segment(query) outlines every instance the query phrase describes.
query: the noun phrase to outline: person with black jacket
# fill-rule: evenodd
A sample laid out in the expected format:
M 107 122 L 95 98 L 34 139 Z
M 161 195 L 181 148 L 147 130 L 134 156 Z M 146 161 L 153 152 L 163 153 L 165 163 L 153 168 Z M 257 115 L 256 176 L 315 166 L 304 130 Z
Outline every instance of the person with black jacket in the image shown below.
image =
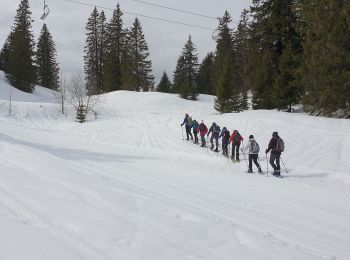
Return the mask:
M 274 170 L 273 175 L 277 177 L 280 177 L 280 163 L 281 151 L 279 151 L 278 147 L 278 143 L 280 138 L 278 134 L 278 132 L 273 132 L 272 137 L 269 143 L 268 147 L 265 151 L 266 154 L 270 152 L 271 151 L 270 159 L 269 161 L 271 165 Z M 276 165 L 275 163 L 276 161 Z

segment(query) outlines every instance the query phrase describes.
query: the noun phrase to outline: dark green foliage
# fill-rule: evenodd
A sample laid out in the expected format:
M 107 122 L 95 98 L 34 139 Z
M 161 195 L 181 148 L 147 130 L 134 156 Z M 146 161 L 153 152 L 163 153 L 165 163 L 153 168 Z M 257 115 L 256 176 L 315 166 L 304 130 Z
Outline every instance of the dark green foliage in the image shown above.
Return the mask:
M 294 51 L 292 46 L 288 45 L 285 49 L 280 59 L 279 66 L 279 73 L 275 81 L 274 88 L 274 92 L 273 97 L 275 106 L 279 109 L 283 109 L 288 108 L 288 112 L 292 112 L 292 105 L 298 104 L 300 100 L 302 90 L 299 86 L 296 77 L 296 70 L 298 69 L 300 62 L 300 55 Z
M 86 79 L 86 83 L 89 94 L 98 94 L 104 91 L 103 82 L 104 84 L 103 74 L 103 70 L 105 55 L 105 41 L 106 37 L 105 28 L 105 23 L 106 19 L 103 11 L 99 15 L 99 13 L 95 7 L 89 18 L 86 27 L 87 35 L 84 60 L 85 64 L 84 68 L 85 72 Z
M 218 29 L 218 36 L 214 66 L 215 76 L 214 81 L 215 91 L 217 96 L 214 107 L 217 111 L 223 113 L 240 112 L 246 108 L 246 96 L 244 93 L 243 88 L 239 86 L 238 80 L 237 69 L 238 65 L 235 59 L 236 58 L 235 54 L 233 36 L 232 32 L 229 26 L 232 20 L 230 14 L 226 11 L 224 15 L 220 20 L 220 23 Z
M 303 30 L 305 37 L 303 45 L 304 49 L 304 53 L 300 70 L 300 83 L 305 87 L 305 95 L 303 99 L 303 103 L 306 110 L 314 114 L 321 115 L 332 116 L 332 115 L 350 117 L 350 12 L 350 2 L 343 0 L 339 1 L 323 0 L 311 0 L 309 1 L 301 1 L 301 11 L 303 20 L 307 26 Z M 339 110 L 344 110 L 340 115 L 333 114 Z
M 38 84 L 44 87 L 52 89 L 57 90 L 59 86 L 59 70 L 58 65 L 56 59 L 56 54 L 57 56 L 55 45 L 51 35 L 45 23 L 42 28 L 40 36 L 37 45 L 36 57 L 35 61 L 37 68 L 37 76 Z
M 36 74 L 35 67 L 33 63 L 34 53 L 34 45 L 35 45 L 31 28 L 32 19 L 31 18 L 31 13 L 28 0 L 22 0 L 17 11 L 14 24 L 12 28 L 11 37 L 9 37 L 8 60 L 5 71 L 7 78 L 13 86 L 23 91 L 31 93 L 33 91 L 36 81 Z
M 128 54 L 128 69 L 130 70 L 130 74 L 131 78 L 128 79 L 133 87 L 133 90 L 139 91 L 141 90 L 146 91 L 153 90 L 154 84 L 154 78 L 152 74 L 152 64 L 149 58 L 149 53 L 148 46 L 146 42 L 140 22 L 138 18 L 136 18 L 130 31 L 128 34 L 128 40 L 127 44 Z
M 80 123 L 84 123 L 86 121 L 87 111 L 86 107 L 84 105 L 80 104 L 76 110 L 76 121 Z
M 156 90 L 159 92 L 170 93 L 171 91 L 171 83 L 168 76 L 166 72 L 164 71 L 163 75 L 159 84 L 160 85 L 158 85 Z
M 199 68 L 197 79 L 198 92 L 202 94 L 214 95 L 214 61 L 215 57 L 213 53 L 211 52 L 207 54 L 207 55 L 202 62 Z
M 198 56 L 196 48 L 192 41 L 191 35 L 189 38 L 184 47 L 178 61 L 174 75 L 174 91 L 180 94 L 180 97 L 186 99 L 196 100 L 198 95 L 198 89 L 196 80 L 198 73 Z
M 8 65 L 9 59 L 10 41 L 11 41 L 10 39 L 12 35 L 12 33 L 11 32 L 4 44 L 1 50 L 0 55 L 0 70 L 4 71 L 5 72 Z
M 126 46 L 126 41 L 127 31 L 123 27 L 123 23 L 122 18 L 123 14 L 120 8 L 120 6 L 118 3 L 116 10 L 114 10 L 113 15 L 110 21 L 107 26 L 106 52 L 106 63 L 104 69 L 104 76 L 105 80 L 104 84 L 106 92 L 114 91 L 122 89 L 123 85 L 123 81 L 122 77 L 124 73 L 123 72 L 123 64 L 125 55 L 124 54 Z

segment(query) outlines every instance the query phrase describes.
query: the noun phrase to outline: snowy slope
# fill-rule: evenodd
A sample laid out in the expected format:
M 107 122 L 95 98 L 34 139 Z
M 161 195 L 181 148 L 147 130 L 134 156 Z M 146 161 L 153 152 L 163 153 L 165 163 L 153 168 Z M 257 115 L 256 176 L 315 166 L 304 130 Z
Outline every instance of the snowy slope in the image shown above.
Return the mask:
M 38 87 L 34 94 L 17 93 L 13 97 L 13 117 L 8 117 L 8 98 L 10 87 L 0 74 L 0 259 L 150 259 L 183 260 L 206 259 L 210 260 L 253 259 L 350 259 L 350 121 L 310 117 L 302 114 L 290 114 L 273 111 L 250 111 L 238 114 L 217 115 L 212 106 L 212 96 L 201 96 L 199 102 L 184 101 L 173 95 L 154 93 L 117 92 L 103 96 L 98 108 L 99 118 L 82 125 L 75 123 L 73 111 L 69 112 L 68 117 L 60 115 L 59 107 L 50 91 Z M 208 124 L 213 121 L 232 130 L 239 129 L 244 137 L 254 134 L 262 149 L 266 146 L 273 130 L 278 130 L 285 141 L 287 150 L 283 157 L 289 172 L 284 179 L 246 174 L 246 163 L 235 164 L 209 151 L 182 140 L 180 124 L 186 112 Z M 266 160 L 261 153 L 261 163 L 266 170 Z

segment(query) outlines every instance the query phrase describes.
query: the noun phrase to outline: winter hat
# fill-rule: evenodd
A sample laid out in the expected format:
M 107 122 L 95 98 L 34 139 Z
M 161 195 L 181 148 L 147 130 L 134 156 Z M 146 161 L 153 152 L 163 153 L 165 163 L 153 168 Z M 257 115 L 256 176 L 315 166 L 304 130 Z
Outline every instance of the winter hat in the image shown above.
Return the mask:
M 273 132 L 272 136 L 274 137 L 278 137 L 278 132 Z
M 217 124 L 214 122 L 211 124 L 214 126 Z
M 225 131 L 228 129 L 225 127 L 224 126 L 222 130 Z
M 254 137 L 255 136 L 251 135 L 250 134 L 249 139 L 254 139 Z
M 185 116 L 189 116 L 188 112 L 187 114 L 186 112 Z

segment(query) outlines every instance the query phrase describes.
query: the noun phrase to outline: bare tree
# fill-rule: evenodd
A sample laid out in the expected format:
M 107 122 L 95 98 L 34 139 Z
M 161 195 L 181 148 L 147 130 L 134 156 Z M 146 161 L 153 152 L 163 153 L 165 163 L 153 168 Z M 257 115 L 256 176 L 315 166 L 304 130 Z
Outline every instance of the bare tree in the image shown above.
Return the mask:
M 98 104 L 99 100 L 99 95 L 91 95 L 87 89 L 85 80 L 84 79 L 81 75 L 82 74 L 77 74 L 72 76 L 70 80 L 71 102 L 76 111 L 76 117 L 78 122 L 82 123 L 86 121 L 86 116 L 87 116 L 89 112 L 93 111 L 93 108 Z
M 67 99 L 66 91 L 67 89 L 67 80 L 66 76 L 61 73 L 58 91 L 53 93 L 55 94 L 57 100 L 58 100 L 61 105 L 61 112 L 62 114 L 66 114 L 65 104 Z

